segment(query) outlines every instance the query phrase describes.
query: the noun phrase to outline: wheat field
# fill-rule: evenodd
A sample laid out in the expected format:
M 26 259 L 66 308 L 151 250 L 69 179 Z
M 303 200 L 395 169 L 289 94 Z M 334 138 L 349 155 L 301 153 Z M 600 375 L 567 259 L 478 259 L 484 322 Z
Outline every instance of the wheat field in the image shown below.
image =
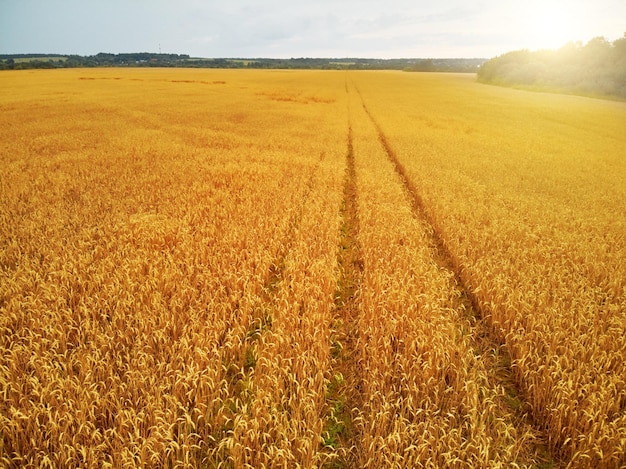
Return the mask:
M 201 467 L 210 468 L 289 467 L 626 468 L 626 103 L 498 88 L 476 83 L 474 75 L 387 72 L 142 69 L 77 69 L 71 70 L 2 72 L 0 81 L 0 465 L 6 467 Z

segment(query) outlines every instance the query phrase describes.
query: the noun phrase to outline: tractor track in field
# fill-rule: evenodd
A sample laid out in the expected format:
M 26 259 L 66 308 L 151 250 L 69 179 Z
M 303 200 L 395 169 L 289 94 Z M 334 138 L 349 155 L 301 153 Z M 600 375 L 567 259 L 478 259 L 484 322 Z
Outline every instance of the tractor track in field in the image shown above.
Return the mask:
M 332 367 L 330 381 L 326 395 L 328 409 L 326 426 L 323 436 L 326 449 L 331 451 L 332 457 L 323 467 L 356 467 L 359 451 L 360 435 L 355 421 L 359 416 L 363 385 L 362 362 L 357 346 L 359 338 L 359 311 L 356 296 L 360 286 L 363 267 L 360 246 L 358 241 L 359 225 L 357 201 L 358 201 L 350 110 L 348 107 L 348 129 L 343 198 L 341 209 L 340 243 L 337 256 L 340 273 L 336 290 L 333 322 L 331 326 L 331 345 Z M 346 93 L 350 92 L 346 83 Z
M 243 298 L 244 292 L 242 291 L 229 316 L 227 326 L 220 338 L 219 342 L 228 390 L 228 398 L 223 409 L 224 415 L 232 421 L 241 410 L 237 402 L 250 403 L 253 397 L 245 391 L 246 387 L 241 384 L 249 380 L 256 365 L 256 347 L 263 334 L 272 328 L 274 307 L 276 309 L 277 293 L 284 279 L 287 259 L 293 248 L 306 205 L 314 186 L 316 176 L 325 157 L 323 152 L 309 172 L 303 188 L 299 196 L 297 206 L 289 215 L 282 242 L 274 254 L 273 259 L 268 268 L 265 280 L 258 287 L 256 294 L 258 298 L 258 306 L 251 315 L 244 336 L 240 332 L 233 336 L 229 336 L 234 329 L 233 325 L 242 313 L 240 304 Z M 240 343 L 238 348 L 223 347 L 227 342 Z M 227 431 L 222 436 L 225 440 L 229 437 Z
M 278 285 L 283 279 L 286 259 L 293 247 L 296 231 L 300 225 L 305 207 L 314 185 L 315 178 L 325 157 L 323 152 L 317 161 L 310 170 L 309 174 L 299 198 L 299 202 L 295 210 L 290 214 L 283 237 L 283 241 L 274 254 L 274 260 L 270 263 L 265 280 L 260 287 L 259 295 L 263 303 L 269 305 L 273 303 Z M 244 294 L 243 290 L 235 304 L 228 321 L 228 325 L 225 329 L 219 340 L 220 347 L 226 340 L 228 331 L 232 330 L 232 325 L 239 314 L 240 303 Z M 265 322 L 268 318 L 255 318 Z M 269 320 L 271 324 L 271 318 Z
M 265 292 L 266 300 L 271 302 L 271 298 L 273 297 L 278 284 L 283 278 L 287 256 L 292 249 L 297 229 L 300 225 L 307 201 L 313 189 L 315 178 L 325 157 L 323 152 L 319 157 L 319 159 L 311 170 L 303 191 L 300 197 L 300 202 L 296 210 L 290 215 L 284 240 L 276 256 L 276 260 L 271 264 L 268 273 L 268 278 L 263 287 L 263 291 Z
M 420 194 L 381 127 L 368 108 L 359 89 L 353 85 L 359 97 L 363 109 L 375 128 L 380 142 L 388 159 L 392 164 L 411 203 L 414 216 L 428 226 L 435 260 L 440 267 L 452 273 L 454 285 L 461 294 L 457 303 L 465 312 L 475 332 L 472 338 L 472 347 L 481 358 L 489 372 L 492 382 L 502 387 L 506 393 L 506 398 L 503 404 L 513 423 L 519 427 L 524 426 L 531 429 L 534 437 L 527 454 L 533 461 L 538 461 L 541 467 L 559 468 L 564 465 L 549 450 L 547 437 L 533 418 L 531 409 L 514 379 L 514 375 L 511 366 L 511 358 L 504 343 L 494 337 L 489 327 L 488 320 L 477 297 L 464 281 L 462 274 L 462 266 L 448 248 L 438 226 L 426 211 L 424 202 Z

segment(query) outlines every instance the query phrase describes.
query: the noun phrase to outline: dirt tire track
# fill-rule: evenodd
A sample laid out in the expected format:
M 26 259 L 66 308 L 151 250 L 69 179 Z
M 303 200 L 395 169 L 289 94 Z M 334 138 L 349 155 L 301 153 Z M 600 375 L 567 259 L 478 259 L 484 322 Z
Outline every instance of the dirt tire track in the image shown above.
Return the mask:
M 368 108 L 358 87 L 353 84 L 365 112 L 373 124 L 387 157 L 392 163 L 409 198 L 415 217 L 423 221 L 429 227 L 435 260 L 440 267 L 452 273 L 455 286 L 461 294 L 458 300 L 460 307 L 466 311 L 467 317 L 476 333 L 472 340 L 474 350 L 481 356 L 486 368 L 490 372 L 492 383 L 501 386 L 507 394 L 506 401 L 501 404 L 505 411 L 512 416 L 512 421 L 518 426 L 525 426 L 530 428 L 535 437 L 531 448 L 527 448 L 530 459 L 540 462 L 540 467 L 558 468 L 564 466 L 549 450 L 548 439 L 544 432 L 533 418 L 531 409 L 514 378 L 514 374 L 511 365 L 512 361 L 503 339 L 495 336 L 489 326 L 488 316 L 484 313 L 478 298 L 463 280 L 462 267 L 446 244 L 441 230 L 426 210 L 424 202 L 420 194 L 382 129 Z
M 357 345 L 359 336 L 359 310 L 356 298 L 360 287 L 363 266 L 358 239 L 359 225 L 357 199 L 358 201 L 353 145 L 353 136 L 350 113 L 348 107 L 348 127 L 346 161 L 343 198 L 341 209 L 340 245 L 338 249 L 337 260 L 340 270 L 335 299 L 335 312 L 332 326 L 331 347 L 332 362 L 331 379 L 327 392 L 327 400 L 329 411 L 325 438 L 326 448 L 332 447 L 333 455 L 325 467 L 356 467 L 358 459 L 360 438 L 358 428 L 354 423 L 360 414 L 363 384 L 362 364 Z M 346 81 L 346 93 L 350 92 Z
M 321 154 L 319 159 L 311 169 L 300 197 L 300 202 L 295 210 L 290 216 L 284 232 L 283 241 L 278 249 L 274 254 L 274 259 L 270 264 L 267 272 L 265 281 L 260 285 L 260 291 L 256 293 L 260 296 L 263 303 L 269 305 L 273 303 L 276 290 L 278 285 L 282 279 L 285 266 L 285 261 L 292 248 L 296 231 L 300 224 L 306 203 L 312 191 L 314 180 L 325 157 L 325 154 Z M 219 341 L 220 347 L 224 344 L 240 311 L 240 304 L 246 292 L 242 291 L 228 319 L 227 326 Z M 267 318 L 254 318 L 254 323 L 258 320 L 264 322 Z
M 228 397 L 223 411 L 230 421 L 234 420 L 239 410 L 235 410 L 237 401 L 248 403 L 252 401 L 252 395 L 244 393 L 242 383 L 249 379 L 256 364 L 256 347 L 263 334 L 272 327 L 272 312 L 276 306 L 276 296 L 280 284 L 284 279 L 284 273 L 286 266 L 286 259 L 293 248 L 296 231 L 300 225 L 306 204 L 313 189 L 315 178 L 326 155 L 322 154 L 311 169 L 303 189 L 299 197 L 299 203 L 296 209 L 290 214 L 283 237 L 283 241 L 274 254 L 273 260 L 269 265 L 265 280 L 257 287 L 255 293 L 257 306 L 243 322 L 245 327 L 237 329 L 233 327 L 242 313 L 241 305 L 246 291 L 241 292 L 229 316 L 226 328 L 220 339 L 221 358 L 225 372 L 225 377 L 228 388 Z M 222 441 L 216 443 L 216 447 L 233 436 L 225 432 L 222 436 Z M 224 347 L 225 342 L 238 343 L 238 347 L 232 348 Z M 248 304 L 244 308 L 249 308 L 254 305 Z

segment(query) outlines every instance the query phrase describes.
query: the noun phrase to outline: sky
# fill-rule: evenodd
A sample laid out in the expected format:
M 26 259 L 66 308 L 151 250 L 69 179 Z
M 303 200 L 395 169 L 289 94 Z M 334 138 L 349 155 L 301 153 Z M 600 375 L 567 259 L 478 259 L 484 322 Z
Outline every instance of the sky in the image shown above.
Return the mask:
M 283 58 L 297 57 L 438 58 L 490 58 L 513 50 L 526 49 L 558 48 L 570 41 L 586 41 L 601 35 L 611 41 L 623 37 L 626 30 L 626 0 L 318 0 L 314 1 L 276 0 L 0 0 L 0 54 L 45 53 L 92 55 L 99 53 L 152 52 L 187 54 L 193 57 L 260 57 Z

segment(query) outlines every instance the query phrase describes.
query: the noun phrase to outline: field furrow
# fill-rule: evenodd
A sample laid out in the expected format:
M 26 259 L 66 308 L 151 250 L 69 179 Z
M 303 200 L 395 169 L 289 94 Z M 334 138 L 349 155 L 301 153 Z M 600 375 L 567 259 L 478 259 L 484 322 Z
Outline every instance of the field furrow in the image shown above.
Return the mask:
M 294 245 L 285 258 L 285 267 L 267 311 L 270 315 L 267 329 L 260 334 L 251 353 L 253 362 L 245 382 L 240 383 L 249 397 L 241 402 L 231 435 L 224 445 L 229 448 L 230 459 L 236 467 L 250 463 L 253 467 L 300 464 L 308 467 L 322 464 L 327 457 L 320 451 L 324 432 L 330 351 L 330 326 L 332 319 L 337 278 L 336 250 L 339 240 L 339 222 L 338 209 L 341 199 L 341 170 L 344 164 L 342 152 L 333 153 L 323 160 L 302 213 L 301 225 L 295 230 Z M 334 209 L 335 216 L 318 217 L 320 213 L 332 214 Z
M 358 82 L 370 109 L 413 185 L 422 198 L 425 211 L 459 269 L 461 279 L 475 297 L 492 337 L 506 345 L 516 383 L 530 406 L 535 424 L 545 431 L 552 454 L 573 467 L 621 467 L 626 463 L 624 405 L 626 398 L 624 359 L 626 293 L 623 268 L 625 223 L 623 207 L 618 209 L 625 195 L 623 134 L 620 124 L 624 118 L 623 104 L 561 96 L 508 93 L 463 82 L 463 77 L 450 77 L 459 87 L 439 89 L 440 77 L 434 76 L 414 81 L 408 76 L 391 86 L 386 77 L 380 76 Z
M 515 419 L 506 403 L 509 396 L 505 390 L 475 346 L 479 334 L 451 270 L 441 265 L 437 258 L 441 256 L 429 225 L 414 211 L 412 198 L 388 156 L 375 126 L 365 111 L 358 95 L 354 93 L 353 106 L 354 155 L 358 194 L 359 238 L 363 260 L 363 275 L 359 292 L 359 345 L 363 363 L 363 403 L 358 421 L 361 438 L 359 458 L 354 467 L 498 467 L 505 465 L 531 466 L 539 460 L 533 449 L 535 435 L 522 419 Z
M 385 154 L 393 166 L 412 206 L 414 216 L 425 225 L 428 236 L 428 244 L 433 247 L 432 253 L 433 259 L 441 269 L 451 274 L 451 290 L 459 293 L 453 297 L 453 308 L 463 312 L 463 319 L 468 321 L 471 327 L 468 336 L 472 352 L 482 364 L 490 386 L 505 391 L 499 396 L 498 403 L 500 408 L 498 418 L 507 419 L 509 424 L 528 433 L 529 437 L 524 448 L 525 457 L 534 464 L 547 465 L 554 468 L 556 463 L 547 446 L 547 438 L 533 420 L 530 407 L 524 400 L 515 381 L 510 358 L 505 346 L 491 335 L 476 295 L 466 286 L 461 275 L 461 267 L 448 249 L 439 232 L 433 227 L 432 222 L 424 209 L 423 201 L 398 158 L 386 135 L 382 131 L 374 116 L 370 113 L 360 93 L 359 95 L 363 109 L 373 125 Z M 466 324 L 458 326 L 464 328 Z
M 361 452 L 359 428 L 355 423 L 362 405 L 363 375 L 363 363 L 359 351 L 359 309 L 357 303 L 357 297 L 360 287 L 363 265 L 358 238 L 359 226 L 353 134 L 349 108 L 348 110 L 348 130 L 343 199 L 341 209 L 341 232 L 337 260 L 340 271 L 335 297 L 334 317 L 331 326 L 331 379 L 327 391 L 328 415 L 324 435 L 324 444 L 332 456 L 326 464 L 330 467 L 350 467 L 355 465 Z
M 244 293 L 239 299 L 229 317 L 229 321 L 219 342 L 222 367 L 228 387 L 228 397 L 219 411 L 223 423 L 221 433 L 214 433 L 216 453 L 214 460 L 216 464 L 230 458 L 229 451 L 221 450 L 226 446 L 230 446 L 235 437 L 234 426 L 236 419 L 240 418 L 240 413 L 245 412 L 254 398 L 251 383 L 253 372 L 257 359 L 258 342 L 262 339 L 265 332 L 271 330 L 276 314 L 284 305 L 279 297 L 281 284 L 284 279 L 288 260 L 294 247 L 308 200 L 325 154 L 322 154 L 319 161 L 311 167 L 294 205 L 290 207 L 283 231 L 276 233 L 275 240 L 282 234 L 282 240 L 278 245 L 263 281 L 260 285 L 255 285 L 243 303 Z M 242 461 L 235 457 L 231 457 L 236 461 Z

